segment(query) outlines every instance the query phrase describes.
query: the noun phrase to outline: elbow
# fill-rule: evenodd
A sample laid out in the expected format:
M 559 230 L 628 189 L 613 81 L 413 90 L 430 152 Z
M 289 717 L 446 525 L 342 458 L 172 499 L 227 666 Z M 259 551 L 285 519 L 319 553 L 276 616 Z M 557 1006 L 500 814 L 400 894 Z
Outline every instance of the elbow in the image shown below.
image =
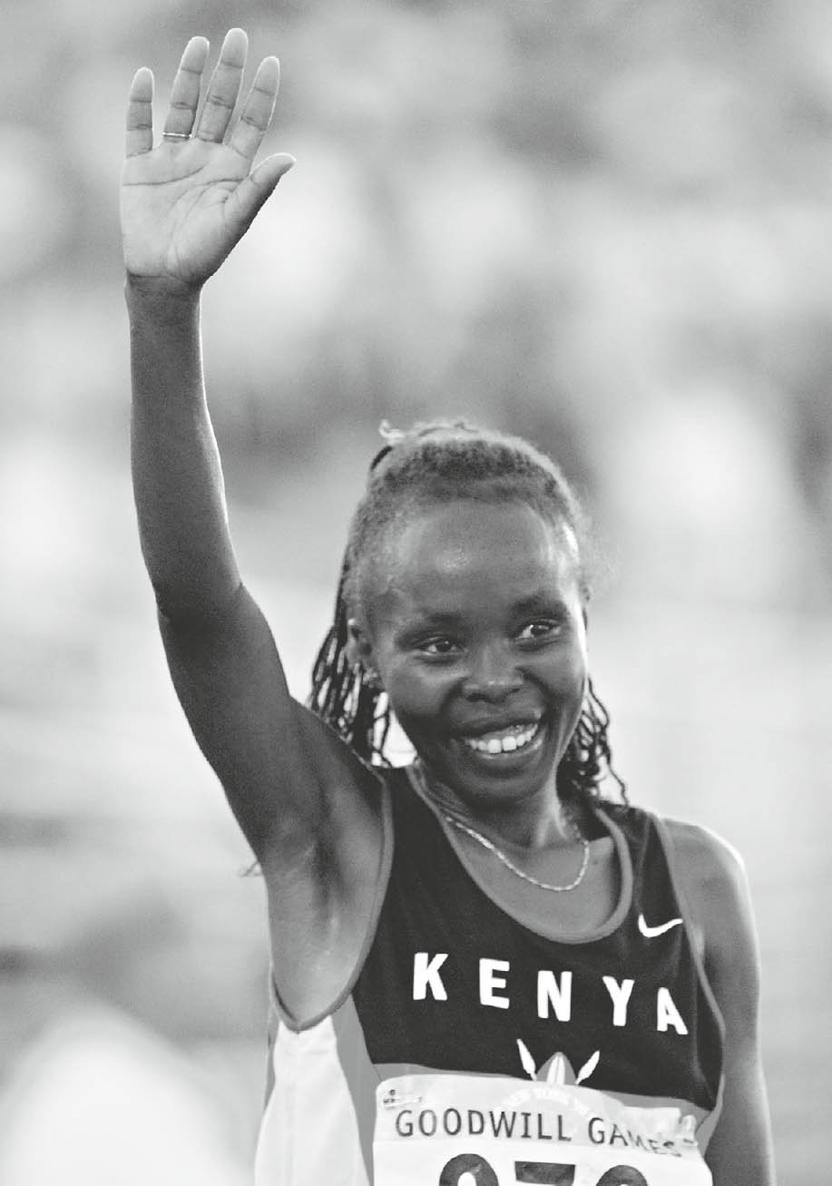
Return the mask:
M 243 587 L 240 581 L 216 582 L 188 582 L 151 579 L 158 617 L 161 625 L 177 630 L 196 631 L 216 629 L 227 621 L 242 592 Z

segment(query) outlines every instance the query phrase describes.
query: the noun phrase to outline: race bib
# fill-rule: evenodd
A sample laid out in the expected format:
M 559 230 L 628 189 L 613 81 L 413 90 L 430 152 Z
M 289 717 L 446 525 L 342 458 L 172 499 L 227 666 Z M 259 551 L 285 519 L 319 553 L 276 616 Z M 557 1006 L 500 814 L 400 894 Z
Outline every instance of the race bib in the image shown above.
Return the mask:
M 693 1116 L 683 1117 L 678 1107 L 641 1107 L 626 1105 L 595 1089 L 499 1077 L 446 1074 L 418 1074 L 387 1079 L 377 1087 L 374 1150 L 375 1186 L 513 1186 L 517 1183 L 539 1183 L 548 1186 L 711 1186 L 712 1180 L 695 1140 Z

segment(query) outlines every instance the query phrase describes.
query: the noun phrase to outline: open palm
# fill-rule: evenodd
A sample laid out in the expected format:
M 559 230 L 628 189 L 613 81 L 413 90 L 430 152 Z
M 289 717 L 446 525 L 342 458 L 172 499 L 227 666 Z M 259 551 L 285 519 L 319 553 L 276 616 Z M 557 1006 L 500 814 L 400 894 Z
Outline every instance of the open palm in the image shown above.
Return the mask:
M 293 161 L 286 153 L 268 157 L 252 171 L 252 163 L 273 115 L 279 82 L 278 60 L 270 56 L 262 61 L 236 120 L 232 118 L 240 89 L 248 45 L 244 31 L 232 28 L 226 36 L 197 121 L 197 110 L 209 43 L 201 36 L 191 39 L 185 49 L 174 82 L 162 141 L 154 149 L 152 121 L 153 74 L 144 67 L 133 78 L 128 104 L 125 163 L 122 171 L 121 220 L 125 264 L 129 275 L 192 287 L 200 285 L 214 272 L 248 228 L 260 208 Z

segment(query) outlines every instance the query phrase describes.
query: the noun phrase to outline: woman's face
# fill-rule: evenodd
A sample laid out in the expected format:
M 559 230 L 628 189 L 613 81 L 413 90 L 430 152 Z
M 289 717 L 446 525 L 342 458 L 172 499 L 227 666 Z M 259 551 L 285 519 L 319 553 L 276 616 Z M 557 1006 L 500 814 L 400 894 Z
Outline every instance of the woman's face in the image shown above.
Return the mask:
M 387 533 L 383 554 L 364 584 L 364 617 L 358 634 L 366 662 L 377 669 L 395 714 L 428 771 L 472 808 L 524 800 L 555 789 L 555 771 L 580 715 L 587 673 L 584 607 L 580 591 L 577 549 L 571 531 L 554 526 L 526 503 L 496 504 L 461 501 L 414 511 Z

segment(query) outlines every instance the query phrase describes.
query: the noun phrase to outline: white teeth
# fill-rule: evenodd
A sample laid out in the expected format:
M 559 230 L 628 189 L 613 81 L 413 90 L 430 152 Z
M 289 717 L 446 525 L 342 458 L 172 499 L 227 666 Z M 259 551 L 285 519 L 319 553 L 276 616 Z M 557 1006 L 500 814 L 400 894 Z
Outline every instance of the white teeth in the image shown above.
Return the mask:
M 538 733 L 539 723 L 528 726 L 513 726 L 510 731 L 485 737 L 467 737 L 461 738 L 467 746 L 477 752 L 493 755 L 512 752 L 522 749 L 530 743 Z

